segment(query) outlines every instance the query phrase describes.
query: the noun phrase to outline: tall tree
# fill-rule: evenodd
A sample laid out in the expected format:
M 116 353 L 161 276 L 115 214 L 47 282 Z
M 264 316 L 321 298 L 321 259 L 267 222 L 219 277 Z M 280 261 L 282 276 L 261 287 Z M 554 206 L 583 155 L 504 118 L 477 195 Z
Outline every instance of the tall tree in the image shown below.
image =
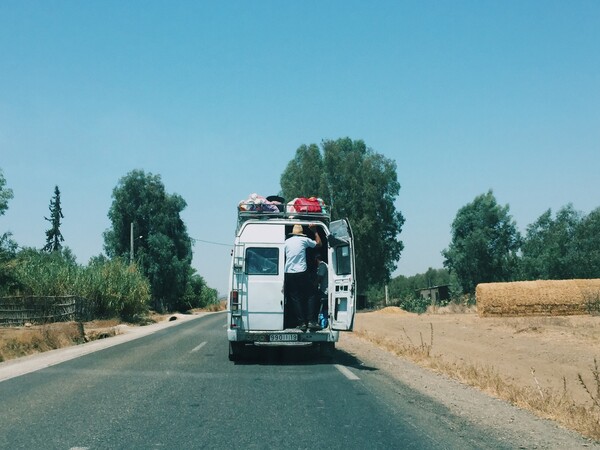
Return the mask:
M 136 262 L 150 281 L 155 308 L 172 310 L 186 307 L 183 300 L 191 271 L 192 250 L 191 240 L 180 214 L 187 205 L 180 195 L 167 193 L 159 175 L 147 174 L 141 170 L 134 170 L 121 179 L 118 185 L 113 191 L 113 201 L 108 214 L 113 227 L 104 233 L 105 249 L 109 257 L 118 257 L 129 258 L 134 253 Z M 133 243 L 131 237 L 131 226 L 134 230 Z
M 576 276 L 577 270 L 574 260 L 579 252 L 577 245 L 578 237 L 583 240 L 585 236 L 578 236 L 577 230 L 582 220 L 582 215 L 574 209 L 571 203 L 558 211 L 554 220 L 550 208 L 546 211 L 532 224 L 527 227 L 521 250 L 521 272 L 524 279 L 568 279 Z
M 290 200 L 297 197 L 304 197 L 317 196 L 322 198 L 328 203 L 330 203 L 330 197 L 325 175 L 323 159 L 319 147 L 315 144 L 301 145 L 296 151 L 294 159 L 289 162 L 280 179 L 281 189 L 281 193 L 283 197 Z
M 55 186 L 54 195 L 50 202 L 49 208 L 50 212 L 50 218 L 45 217 L 46 221 L 50 222 L 51 228 L 46 231 L 46 244 L 43 248 L 43 251 L 49 252 L 60 251 L 62 248 L 62 243 L 64 238 L 60 230 L 61 221 L 64 217 L 62 212 L 59 186 Z
M 575 278 L 600 278 L 600 208 L 597 208 L 583 218 L 577 227 L 575 235 L 575 245 L 572 252 L 571 262 L 576 269 Z
M 477 284 L 483 282 L 509 281 L 515 278 L 517 269 L 517 254 L 520 244 L 520 236 L 515 223 L 509 213 L 509 206 L 499 206 L 491 190 L 484 194 L 476 197 L 473 202 L 466 205 L 459 210 L 453 222 L 451 231 L 452 239 L 449 247 L 442 252 L 445 259 L 444 266 L 455 273 L 464 293 L 474 293 Z
M 14 282 L 14 278 L 13 274 L 14 268 L 9 262 L 16 256 L 17 246 L 16 242 L 12 238 L 12 234 L 8 231 L 0 234 L 0 295 L 6 294 L 7 291 Z M 0 216 L 4 215 L 8 207 L 9 200 L 13 198 L 13 191 L 9 188 L 6 187 L 6 180 L 1 169 L 0 170 Z
M 4 215 L 5 212 L 8 208 L 8 203 L 13 197 L 13 193 L 12 189 L 6 187 L 6 180 L 1 169 L 0 170 L 0 216 Z
M 300 196 L 319 196 L 331 207 L 332 219 L 348 218 L 354 231 L 356 252 L 358 288 L 364 292 L 372 285 L 377 285 L 388 281 L 404 247 L 402 241 L 398 239 L 404 222 L 404 217 L 395 207 L 394 202 L 401 188 L 397 178 L 395 162 L 368 148 L 362 140 L 353 141 L 349 137 L 336 140 L 327 140 L 322 142 L 322 154 L 317 145 L 301 146 L 296 152 L 295 158 L 289 163 L 281 177 L 282 196 L 288 199 Z

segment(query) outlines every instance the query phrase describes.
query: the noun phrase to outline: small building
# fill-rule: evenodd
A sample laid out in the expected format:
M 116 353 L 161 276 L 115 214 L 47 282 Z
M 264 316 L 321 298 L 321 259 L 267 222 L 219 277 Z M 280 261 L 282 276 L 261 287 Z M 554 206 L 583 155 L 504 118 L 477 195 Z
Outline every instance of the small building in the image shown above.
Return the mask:
M 450 299 L 449 285 L 439 285 L 426 288 L 422 288 L 418 290 L 419 294 L 421 298 L 430 300 L 431 304 L 438 304 L 442 301 L 445 301 Z

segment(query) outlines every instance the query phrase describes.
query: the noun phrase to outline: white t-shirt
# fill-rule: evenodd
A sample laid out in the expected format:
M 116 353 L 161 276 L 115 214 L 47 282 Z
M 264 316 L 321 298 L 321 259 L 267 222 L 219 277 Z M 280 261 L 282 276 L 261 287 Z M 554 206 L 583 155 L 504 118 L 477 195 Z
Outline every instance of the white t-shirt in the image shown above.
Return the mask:
M 287 273 L 294 273 L 305 272 L 307 269 L 305 248 L 316 248 L 317 242 L 305 236 L 294 235 L 285 241 L 285 254 L 286 258 L 284 271 Z

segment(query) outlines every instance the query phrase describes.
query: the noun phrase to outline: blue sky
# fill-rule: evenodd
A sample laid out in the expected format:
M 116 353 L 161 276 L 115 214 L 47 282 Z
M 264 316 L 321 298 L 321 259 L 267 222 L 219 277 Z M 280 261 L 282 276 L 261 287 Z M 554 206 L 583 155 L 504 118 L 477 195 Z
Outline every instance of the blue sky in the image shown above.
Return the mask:
M 180 194 L 189 204 L 182 215 L 195 244 L 193 265 L 212 287 L 226 293 L 230 248 L 205 242 L 232 243 L 238 202 L 253 192 L 266 196 L 278 192 L 280 176 L 300 145 L 345 137 L 364 140 L 369 147 L 395 161 L 402 188 L 395 204 L 407 219 L 400 239 L 406 244 L 395 274 L 411 275 L 442 266 L 441 252 L 450 243 L 450 226 L 458 209 L 492 188 L 499 204 L 507 204 L 521 231 L 550 207 L 554 211 L 569 203 L 586 214 L 600 205 L 600 3 L 595 1 L 409 1 L 373 2 L 339 1 L 127 1 L 4 1 L 0 2 L 0 167 L 14 196 L 5 215 L 0 218 L 0 232 L 11 231 L 19 246 L 44 246 L 49 202 L 56 184 L 61 189 L 64 240 L 83 264 L 103 251 L 102 232 L 111 226 L 107 217 L 112 191 L 122 177 L 135 168 L 161 176 L 168 192 Z

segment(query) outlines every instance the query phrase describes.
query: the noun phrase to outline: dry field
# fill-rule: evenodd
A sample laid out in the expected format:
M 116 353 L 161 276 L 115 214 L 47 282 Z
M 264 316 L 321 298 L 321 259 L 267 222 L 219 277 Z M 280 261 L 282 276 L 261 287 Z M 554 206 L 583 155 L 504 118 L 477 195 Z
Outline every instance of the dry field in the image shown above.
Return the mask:
M 453 312 L 448 309 L 440 309 L 436 312 L 419 315 L 405 312 L 393 306 L 379 311 L 359 313 L 356 318 L 355 335 L 372 342 L 394 354 L 407 358 L 425 367 L 445 374 L 519 406 L 533 411 L 540 416 L 556 420 L 565 426 L 595 439 L 600 439 L 600 378 L 596 361 L 600 362 L 600 316 L 508 317 L 480 317 L 474 312 Z

